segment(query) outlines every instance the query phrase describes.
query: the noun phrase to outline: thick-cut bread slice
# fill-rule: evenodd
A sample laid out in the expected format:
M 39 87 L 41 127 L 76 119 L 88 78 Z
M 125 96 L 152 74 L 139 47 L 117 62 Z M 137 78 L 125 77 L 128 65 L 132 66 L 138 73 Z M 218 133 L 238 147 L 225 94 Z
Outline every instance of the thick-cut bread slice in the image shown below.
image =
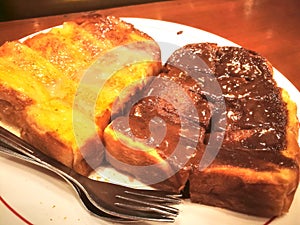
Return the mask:
M 114 17 L 106 17 L 99 15 L 90 15 L 90 16 L 79 18 L 72 22 L 68 22 L 63 25 L 63 29 L 59 28 L 55 28 L 48 32 L 37 35 L 23 42 L 33 49 L 41 53 L 45 58 L 56 66 L 67 77 L 75 81 L 76 97 L 74 105 L 82 110 L 86 113 L 84 109 L 89 104 L 95 104 L 95 111 L 97 123 L 100 127 L 105 127 L 108 121 L 111 106 L 115 99 L 120 95 L 122 90 L 130 84 L 137 81 L 144 83 L 143 79 L 149 75 L 157 74 L 161 67 L 160 58 L 160 51 L 158 45 L 147 35 L 137 30 L 130 24 L 128 24 Z M 100 93 L 100 89 L 102 94 L 98 97 L 96 105 L 94 98 Z M 85 106 L 80 106 L 82 100 Z M 98 133 L 102 133 L 102 128 L 100 128 Z M 107 78 L 113 75 L 113 79 Z M 126 93 L 121 94 L 126 96 Z
M 163 156 L 174 174 L 157 185 L 162 188 L 181 191 L 186 183 L 188 187 L 191 201 L 225 208 L 249 214 L 268 217 L 282 215 L 288 211 L 299 183 L 299 147 L 297 142 L 299 129 L 296 106 L 290 99 L 286 91 L 279 88 L 273 78 L 273 72 L 270 63 L 263 57 L 252 51 L 236 47 L 219 47 L 215 44 L 205 43 L 187 45 L 172 54 L 164 67 L 163 72 L 158 77 L 145 87 L 142 93 L 137 96 L 141 98 L 132 105 L 125 103 L 127 109 L 123 109 L 124 114 L 127 118 L 129 126 L 121 127 L 119 120 L 124 121 L 124 117 L 118 117 L 105 129 L 104 138 L 107 149 L 108 161 L 119 170 L 130 172 L 139 178 L 140 170 L 146 170 L 148 161 L 153 154 L 148 153 L 146 140 L 151 132 L 160 130 L 154 127 L 169 127 L 166 133 L 154 138 L 152 142 L 163 140 L 153 147 L 156 153 Z M 184 141 L 184 146 L 180 145 L 178 140 L 182 138 L 182 133 L 186 134 L 185 117 L 189 120 L 188 128 L 199 127 L 202 132 L 197 138 L 194 145 L 196 133 L 183 136 L 190 141 Z M 167 160 L 177 146 L 182 154 L 175 154 L 186 159 Z M 143 166 L 135 171 L 129 171 L 125 164 L 133 164 Z M 163 85 L 164 79 L 177 84 L 177 89 Z M 153 170 L 152 177 L 157 173 L 164 174 L 170 168 L 161 168 L 157 171 Z M 192 106 L 182 97 L 182 89 L 191 100 Z M 152 127 L 151 120 L 159 121 L 157 117 L 164 121 Z M 181 169 L 176 168 L 177 162 L 186 162 L 178 165 Z M 161 97 L 168 102 L 162 104 Z M 125 148 L 126 156 L 121 154 Z M 172 100 L 171 96 L 178 101 L 167 101 Z M 192 112 L 197 112 L 199 118 Z
M 77 20 L 65 22 L 62 26 L 56 27 L 27 39 L 22 43 L 16 41 L 6 43 L 0 47 L 0 91 L 1 119 L 21 130 L 21 136 L 32 144 L 59 161 L 81 173 L 86 175 L 102 162 L 103 156 L 102 131 L 109 122 L 114 101 L 122 94 L 126 97 L 127 93 L 122 90 L 134 83 L 144 83 L 143 78 L 157 74 L 161 67 L 159 47 L 152 38 L 117 18 L 90 14 Z
M 227 126 L 224 140 L 217 156 L 210 166 L 203 171 L 198 168 L 199 161 L 195 164 L 190 176 L 190 192 L 192 201 L 232 209 L 237 211 L 260 216 L 268 216 L 282 215 L 288 211 L 299 182 L 299 163 L 297 159 L 299 155 L 299 147 L 297 143 L 298 133 L 297 112 L 294 104 L 288 97 L 287 92 L 278 88 L 272 76 L 272 69 L 269 62 L 259 55 L 253 52 L 238 48 L 222 47 L 217 50 L 215 74 L 222 89 L 227 108 Z M 213 130 L 210 135 L 215 135 Z

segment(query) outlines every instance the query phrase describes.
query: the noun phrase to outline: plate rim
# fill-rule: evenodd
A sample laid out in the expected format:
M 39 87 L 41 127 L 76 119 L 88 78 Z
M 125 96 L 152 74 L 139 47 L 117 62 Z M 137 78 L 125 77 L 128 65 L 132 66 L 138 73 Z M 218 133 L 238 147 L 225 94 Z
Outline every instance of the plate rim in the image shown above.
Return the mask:
M 173 22 L 155 19 L 144 18 L 130 17 L 120 17 L 120 19 L 124 19 L 123 20 L 132 24 L 133 24 L 135 28 L 137 26 L 131 21 L 136 21 L 140 22 L 147 21 L 147 23 L 163 24 L 178 28 L 182 28 L 190 31 L 191 32 L 198 32 L 200 31 L 210 36 L 212 35 L 225 41 L 229 43 L 229 42 L 233 44 L 233 46 L 241 46 L 227 39 L 220 36 L 201 29 L 182 24 Z M 300 94 L 296 87 L 281 73 L 275 68 L 273 66 L 274 70 L 274 74 L 276 72 L 279 78 L 284 80 L 284 87 L 286 84 L 289 88 L 293 89 L 291 90 L 287 90 L 289 94 L 292 91 L 291 96 L 297 95 L 294 97 L 298 98 L 295 101 L 299 109 L 300 103 Z M 63 24 L 45 29 L 42 30 L 31 34 L 19 39 L 20 42 L 22 42 L 28 38 L 32 37 L 40 33 L 46 32 L 55 27 L 63 26 L 61 25 Z M 299 110 L 297 111 L 298 118 L 300 117 Z M 137 28 L 140 30 L 146 33 L 143 29 Z M 147 35 L 151 36 L 150 34 Z

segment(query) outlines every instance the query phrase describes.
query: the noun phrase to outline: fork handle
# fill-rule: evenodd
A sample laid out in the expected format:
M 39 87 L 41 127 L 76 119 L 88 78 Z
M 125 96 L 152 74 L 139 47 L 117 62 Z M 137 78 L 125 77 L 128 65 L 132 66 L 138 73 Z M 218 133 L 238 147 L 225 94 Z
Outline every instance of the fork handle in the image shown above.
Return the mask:
M 61 176 L 64 176 L 71 180 L 77 184 L 78 184 L 78 179 L 81 175 L 78 174 L 70 168 L 55 160 L 46 155 L 36 148 L 23 140 L 6 129 L 1 126 L 0 127 L 0 141 L 11 148 L 20 152 L 41 164 L 46 168 Z
M 48 170 L 53 172 L 53 170 L 49 168 L 46 164 L 43 164 L 26 155 L 25 155 L 19 151 L 3 143 L 0 143 L 0 152 L 8 156 L 10 156 L 21 160 L 24 161 L 28 162 L 34 165 L 36 165 L 40 167 Z M 64 174 L 60 173 L 57 173 L 57 175 L 58 175 L 64 179 L 67 180 L 67 178 L 62 175 Z

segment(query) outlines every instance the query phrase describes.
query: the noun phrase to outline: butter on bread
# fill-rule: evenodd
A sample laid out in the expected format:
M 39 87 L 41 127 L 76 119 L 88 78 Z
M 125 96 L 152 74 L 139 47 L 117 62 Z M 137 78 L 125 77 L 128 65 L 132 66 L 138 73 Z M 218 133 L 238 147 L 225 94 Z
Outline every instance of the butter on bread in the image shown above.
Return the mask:
M 141 82 L 148 76 L 155 75 L 161 69 L 160 54 L 160 49 L 154 40 L 146 34 L 136 29 L 132 25 L 112 16 L 104 16 L 96 14 L 89 14 L 71 21 L 67 21 L 62 25 L 37 34 L 24 40 L 23 42 L 17 41 L 8 42 L 0 47 L 0 118 L 7 123 L 13 125 L 20 130 L 21 136 L 31 144 L 35 146 L 47 154 L 80 173 L 86 175 L 103 161 L 103 150 L 95 148 L 100 144 L 104 127 L 109 123 L 112 104 L 124 89 L 135 82 Z M 124 50 L 119 57 L 134 57 L 133 52 L 141 52 L 148 56 L 147 61 L 125 65 L 117 71 L 103 78 L 104 85 L 97 88 L 97 84 L 92 84 L 92 94 L 99 94 L 97 99 L 89 99 L 90 90 L 88 85 L 80 83 L 83 78 L 92 66 L 96 64 L 100 57 L 105 58 L 107 53 L 113 57 L 112 53 L 121 54 L 115 49 L 122 48 L 130 48 L 129 55 Z M 85 106 L 74 103 L 78 94 L 82 94 L 80 101 L 95 105 L 96 110 L 94 119 L 86 115 Z M 79 134 L 74 132 L 74 125 L 75 121 L 79 128 Z M 95 130 L 91 129 L 87 124 L 95 124 Z M 83 93 L 78 93 L 78 87 L 82 87 Z M 107 69 L 114 65 L 106 64 Z

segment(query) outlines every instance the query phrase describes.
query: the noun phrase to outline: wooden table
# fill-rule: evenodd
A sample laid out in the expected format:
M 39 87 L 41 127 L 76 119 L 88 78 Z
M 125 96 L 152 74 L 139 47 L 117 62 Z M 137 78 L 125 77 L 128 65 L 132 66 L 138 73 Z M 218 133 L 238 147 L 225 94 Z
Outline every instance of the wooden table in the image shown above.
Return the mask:
M 219 35 L 247 48 L 257 51 L 263 55 L 300 90 L 300 58 L 300 15 L 299 11 L 300 5 L 300 0 L 288 0 L 284 1 L 280 0 L 210 0 L 179 0 L 175 1 L 166 1 L 100 10 L 96 11 L 103 14 L 127 17 L 136 17 L 157 19 L 179 23 L 195 27 Z M 63 15 L 4 22 L 0 22 L 0 45 L 6 41 L 17 39 L 42 29 L 61 24 L 64 20 L 79 16 L 82 12 Z

